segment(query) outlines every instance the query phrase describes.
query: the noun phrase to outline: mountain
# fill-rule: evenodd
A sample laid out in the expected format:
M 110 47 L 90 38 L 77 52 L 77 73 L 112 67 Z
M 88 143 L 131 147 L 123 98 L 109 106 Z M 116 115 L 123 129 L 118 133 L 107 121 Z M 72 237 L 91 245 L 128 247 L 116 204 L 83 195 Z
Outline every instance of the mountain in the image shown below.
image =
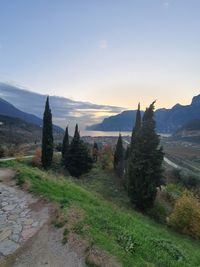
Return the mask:
M 5 116 L 17 118 L 22 120 L 28 123 L 36 125 L 40 127 L 42 127 L 43 122 L 42 119 L 41 119 L 36 116 L 35 115 L 24 112 L 18 109 L 14 106 L 6 101 L 4 99 L 0 98 L 0 115 L 4 115 Z M 54 125 L 54 131 L 62 133 L 63 131 L 63 129 L 59 127 Z
M 180 139 L 193 142 L 200 142 L 200 119 L 196 119 L 187 123 L 177 130 L 175 134 L 172 136 L 176 139 Z
M 99 122 L 106 117 L 105 114 L 115 115 L 125 110 L 124 108 L 112 106 L 102 105 L 98 105 L 90 103 L 77 101 L 72 100 L 67 98 L 55 96 L 50 96 L 50 103 L 52 111 L 53 119 L 54 124 L 58 125 L 64 128 L 68 125 L 70 126 L 70 129 L 73 129 L 75 124 L 79 122 L 79 127 L 82 131 L 87 125 L 93 124 Z M 17 108 L 27 113 L 33 114 L 40 118 L 43 116 L 44 106 L 46 98 L 46 95 L 44 95 L 25 90 L 19 87 L 3 83 L 0 83 L 0 96 L 7 101 L 12 104 Z
M 41 142 L 41 139 L 42 131 L 41 127 L 34 124 L 29 123 L 18 118 L 11 117 L 2 115 L 0 115 L 0 135 L 1 145 L 6 144 L 21 144 L 37 142 Z
M 192 101 L 190 105 L 183 105 L 177 104 L 171 109 L 159 109 L 155 111 L 155 117 L 157 129 L 157 132 L 162 133 L 174 133 L 181 127 L 188 122 L 195 119 L 200 119 L 200 95 L 193 97 Z M 136 109 L 132 111 L 125 111 L 115 116 L 112 116 L 104 119 L 102 123 L 93 125 L 88 127 L 87 130 L 106 131 L 131 131 L 135 122 Z

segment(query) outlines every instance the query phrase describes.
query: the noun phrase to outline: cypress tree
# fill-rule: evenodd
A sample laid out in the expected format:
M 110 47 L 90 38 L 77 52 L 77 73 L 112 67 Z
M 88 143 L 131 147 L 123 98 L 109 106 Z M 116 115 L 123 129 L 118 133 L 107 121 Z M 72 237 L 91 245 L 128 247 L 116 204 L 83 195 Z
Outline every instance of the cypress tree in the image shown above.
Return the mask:
M 123 177 L 124 169 L 124 152 L 122 140 L 121 134 L 119 134 L 119 135 L 115 151 L 114 156 L 114 170 L 119 177 Z
M 92 159 L 90 155 L 90 152 L 87 146 L 80 138 L 79 130 L 78 129 L 78 125 L 76 125 L 75 130 L 74 136 L 72 142 L 71 142 L 68 155 L 66 159 L 67 161 L 67 168 L 69 172 L 72 176 L 79 177 L 83 174 L 89 171 L 92 167 Z
M 134 140 L 134 138 L 137 131 L 139 131 L 139 130 L 141 127 L 141 115 L 140 108 L 140 104 L 139 102 L 137 111 L 136 115 L 135 124 L 132 131 L 131 142 L 130 150 L 131 149 L 132 151 Z
M 67 125 L 65 132 L 64 139 L 63 137 L 62 150 L 62 162 L 66 167 L 67 162 L 66 162 L 68 151 L 69 153 L 69 138 L 68 127 Z
M 134 141 L 133 146 L 130 157 L 128 169 L 128 191 L 131 201 L 137 209 L 144 211 L 153 206 L 156 197 L 157 189 L 161 184 L 162 180 L 162 168 L 163 154 L 162 147 L 160 147 L 160 143 L 159 136 L 155 132 L 154 109 L 155 101 L 146 110 L 143 117 L 142 124 L 141 128 L 134 134 Z
M 98 159 L 99 151 L 98 145 L 95 141 L 94 143 L 92 151 L 92 155 L 93 161 L 94 162 L 96 163 Z
M 49 97 L 47 97 L 45 107 L 43 118 L 43 122 L 42 141 L 42 155 L 41 159 L 42 165 L 44 168 L 47 168 L 51 166 L 53 155 L 53 134 L 52 117 L 51 110 L 49 104 Z

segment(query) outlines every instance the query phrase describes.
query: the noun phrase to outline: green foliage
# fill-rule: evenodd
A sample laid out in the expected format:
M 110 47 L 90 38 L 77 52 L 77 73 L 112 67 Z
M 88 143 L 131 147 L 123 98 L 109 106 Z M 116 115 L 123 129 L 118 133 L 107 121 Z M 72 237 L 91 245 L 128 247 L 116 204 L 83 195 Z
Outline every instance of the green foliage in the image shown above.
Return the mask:
M 128 191 L 131 201 L 137 209 L 144 211 L 152 207 L 156 197 L 157 187 L 161 186 L 162 176 L 162 167 L 163 155 L 162 148 L 159 146 L 160 142 L 158 135 L 155 132 L 154 109 L 154 101 L 146 110 L 144 114 L 141 128 L 134 132 L 134 142 L 131 148 L 131 153 L 129 161 L 128 172 Z
M 171 178 L 177 183 L 179 183 L 186 187 L 186 188 L 191 189 L 195 188 L 200 187 L 200 175 L 190 170 L 183 168 L 181 169 L 173 169 L 170 173 Z
M 65 245 L 66 244 L 68 240 L 69 231 L 66 227 L 63 233 L 63 235 L 62 244 Z
M 169 221 L 170 225 L 180 232 L 188 234 L 196 238 L 200 239 L 200 202 L 190 193 L 186 191 L 182 194 L 182 195 L 176 202 L 173 210 L 171 215 L 170 216 Z
M 94 162 L 96 163 L 98 161 L 99 151 L 98 144 L 95 142 L 94 143 L 92 151 L 92 155 L 93 161 Z
M 135 239 L 133 235 L 134 234 L 131 234 L 126 231 L 127 232 L 120 233 L 117 238 L 117 241 L 121 247 L 126 251 L 124 252 L 130 253 L 134 253 L 139 245 L 139 244 Z
M 103 170 L 110 171 L 114 170 L 113 169 L 113 154 L 112 147 L 109 145 L 105 145 L 102 150 L 100 156 L 100 162 Z
M 54 202 L 60 203 L 63 198 L 68 199 L 71 206 L 75 205 L 84 211 L 85 216 L 84 221 L 87 226 L 87 236 L 95 245 L 113 255 L 121 262 L 124 267 L 160 266 L 165 267 L 192 267 L 200 265 L 200 256 L 199 249 L 200 243 L 187 237 L 177 234 L 164 226 L 158 224 L 141 214 L 129 209 L 120 208 L 112 203 L 107 201 L 93 193 L 72 182 L 70 178 L 52 175 L 51 173 L 42 171 L 20 163 L 8 162 L 6 166 L 10 164 L 19 170 L 19 175 L 24 177 L 25 180 L 29 182 L 31 186 L 30 190 L 41 195 Z M 133 240 L 139 244 L 134 253 L 127 253 L 119 244 L 117 240 L 120 233 L 129 233 L 133 236 Z M 155 238 L 157 240 L 169 240 L 172 247 L 176 247 L 185 256 L 184 260 L 178 260 L 158 242 L 154 242 Z M 5 166 L 1 162 L 0 166 Z
M 114 155 L 114 170 L 116 174 L 120 177 L 123 177 L 124 171 L 124 151 L 122 138 L 120 133 L 119 136 L 116 147 Z
M 69 148 L 69 152 L 66 158 L 67 165 L 67 169 L 72 176 L 79 177 L 83 174 L 88 172 L 92 167 L 92 159 L 90 155 L 90 152 L 86 144 L 80 139 L 80 135 L 78 129 L 78 125 L 76 125 L 74 136 Z
M 148 210 L 147 213 L 151 218 L 160 223 L 166 223 L 166 219 L 169 214 L 169 210 L 165 203 L 162 201 L 158 200 L 157 199 L 154 203 L 153 207 Z
M 52 163 L 53 153 L 53 134 L 52 117 L 51 110 L 49 106 L 49 97 L 47 97 L 44 114 L 43 117 L 43 122 L 42 141 L 42 156 L 41 158 L 42 166 L 46 169 L 50 167 Z
M 134 141 L 135 137 L 135 133 L 136 135 L 139 130 L 140 130 L 141 126 L 141 115 L 140 108 L 140 104 L 139 102 L 137 111 L 136 116 L 135 123 L 134 127 L 132 131 L 131 141 L 130 150 L 132 151 L 134 145 L 135 139 Z
M 69 144 L 69 138 L 68 127 L 66 127 L 65 134 L 63 139 L 62 148 L 62 163 L 67 169 L 67 161 L 69 150 L 70 145 Z
M 164 239 L 152 239 L 152 242 L 156 249 L 162 250 L 166 253 L 172 258 L 176 261 L 182 261 L 186 259 L 186 258 L 182 250 L 173 244 L 172 241 Z
M 3 158 L 5 155 L 5 151 L 3 147 L 1 145 L 0 148 L 0 158 Z

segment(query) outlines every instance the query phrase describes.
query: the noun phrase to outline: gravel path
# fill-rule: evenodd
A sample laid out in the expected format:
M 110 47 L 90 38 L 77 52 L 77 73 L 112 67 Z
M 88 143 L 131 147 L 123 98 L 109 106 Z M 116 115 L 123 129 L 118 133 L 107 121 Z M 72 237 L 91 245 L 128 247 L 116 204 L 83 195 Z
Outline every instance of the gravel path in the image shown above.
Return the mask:
M 9 267 L 13 266 L 18 267 L 40 267 L 44 266 L 59 267 L 80 267 L 84 266 L 83 260 L 74 252 L 69 250 L 68 245 L 62 245 L 62 233 L 51 226 L 48 226 L 48 222 L 50 217 L 50 213 L 49 206 L 30 194 L 19 189 L 13 185 L 12 186 L 6 181 L 13 176 L 13 171 L 8 169 L 0 169 L 0 266 L 4 266 Z

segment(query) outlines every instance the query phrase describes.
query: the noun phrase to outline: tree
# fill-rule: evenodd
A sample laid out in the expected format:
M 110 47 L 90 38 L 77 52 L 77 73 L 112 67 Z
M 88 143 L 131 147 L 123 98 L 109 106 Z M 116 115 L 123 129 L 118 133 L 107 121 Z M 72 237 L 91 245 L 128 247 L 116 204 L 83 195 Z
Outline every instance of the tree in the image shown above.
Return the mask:
M 93 161 L 94 162 L 96 163 L 98 159 L 99 151 L 98 145 L 95 141 L 94 143 L 92 151 L 92 155 Z
M 62 162 L 66 167 L 67 162 L 66 161 L 69 151 L 69 138 L 68 127 L 67 125 L 65 132 L 65 134 L 63 139 L 62 148 L 62 152 L 61 150 L 62 154 Z
M 52 117 L 51 110 L 49 104 L 49 97 L 47 97 L 46 101 L 44 114 L 43 117 L 43 122 L 42 141 L 42 154 L 41 159 L 42 165 L 45 169 L 51 166 L 53 155 L 53 132 L 52 121 Z
M 114 156 L 114 170 L 119 177 L 123 177 L 124 171 L 124 150 L 122 140 L 121 134 L 119 134 L 119 135 L 115 151 Z
M 114 158 L 113 157 L 113 153 L 111 145 L 108 145 L 108 144 L 104 146 L 101 151 L 100 156 L 100 162 L 103 170 L 110 171 L 114 170 L 113 169 L 113 162 Z
M 67 168 L 69 172 L 72 176 L 79 177 L 83 174 L 89 171 L 92 167 L 92 158 L 91 158 L 89 150 L 87 146 L 80 138 L 79 130 L 78 129 L 78 125 L 76 125 L 75 130 L 74 136 L 72 141 L 70 145 L 69 152 L 66 158 L 67 164 Z
M 140 129 L 135 132 L 134 136 L 134 140 L 129 162 L 128 171 L 128 191 L 131 202 L 135 205 L 137 209 L 144 211 L 147 209 L 152 207 L 156 198 L 157 188 L 161 185 L 162 181 L 162 168 L 163 154 L 162 147 L 160 147 L 160 143 L 159 136 L 155 132 L 154 109 L 155 101 L 145 111 Z
M 141 115 L 140 108 L 140 104 L 139 102 L 137 111 L 136 115 L 135 124 L 132 131 L 131 142 L 130 150 L 131 149 L 132 151 L 135 136 L 136 132 L 139 131 L 140 127 L 141 129 Z

